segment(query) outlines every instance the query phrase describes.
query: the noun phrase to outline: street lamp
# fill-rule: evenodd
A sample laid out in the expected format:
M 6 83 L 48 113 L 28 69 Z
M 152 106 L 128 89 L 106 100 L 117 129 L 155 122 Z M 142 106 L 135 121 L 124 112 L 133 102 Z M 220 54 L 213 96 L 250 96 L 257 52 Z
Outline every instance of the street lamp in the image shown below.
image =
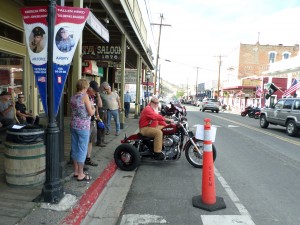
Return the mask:
M 149 90 L 148 92 L 149 89 L 149 83 L 150 75 L 151 75 L 150 71 L 147 71 L 146 74 L 147 87 L 146 91 L 148 91 L 146 92 L 147 94 L 146 98 L 147 96 L 146 100 L 148 106 L 149 100 Z

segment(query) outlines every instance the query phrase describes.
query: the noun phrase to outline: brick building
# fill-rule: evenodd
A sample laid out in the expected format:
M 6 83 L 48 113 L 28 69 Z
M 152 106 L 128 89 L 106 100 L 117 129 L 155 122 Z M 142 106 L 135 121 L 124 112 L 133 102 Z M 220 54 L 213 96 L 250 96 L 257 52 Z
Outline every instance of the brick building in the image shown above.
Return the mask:
M 299 45 L 289 46 L 283 46 L 282 44 L 276 45 L 260 45 L 258 41 L 255 45 L 247 44 L 240 44 L 239 56 L 238 73 L 238 77 L 239 79 L 251 76 L 262 76 L 264 71 L 267 71 L 269 67 L 269 63 L 273 63 L 281 60 L 296 56 L 299 51 Z
M 268 71 L 270 64 L 276 62 L 285 60 L 298 55 L 299 49 L 299 45 L 297 44 L 293 46 L 285 46 L 281 44 L 277 45 L 260 45 L 258 41 L 256 44 L 242 44 L 242 42 L 234 55 L 233 53 L 231 59 L 232 64 L 225 65 L 225 68 L 230 68 L 230 73 L 232 73 L 236 79 L 234 82 L 230 81 L 223 83 L 223 94 L 225 103 L 235 110 L 239 111 L 248 105 L 261 106 L 265 106 L 266 102 L 264 96 L 256 96 L 255 91 L 257 86 L 263 90 L 266 83 L 273 83 L 281 90 L 276 93 L 276 98 L 280 98 L 283 91 L 285 91 L 289 85 L 287 74 L 283 74 L 275 76 L 265 75 L 264 71 Z

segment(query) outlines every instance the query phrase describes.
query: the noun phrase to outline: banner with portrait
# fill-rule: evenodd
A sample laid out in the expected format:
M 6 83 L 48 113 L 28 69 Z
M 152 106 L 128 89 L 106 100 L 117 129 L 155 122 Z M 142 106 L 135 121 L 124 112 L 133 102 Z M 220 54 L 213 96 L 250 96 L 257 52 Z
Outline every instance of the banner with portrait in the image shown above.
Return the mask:
M 25 39 L 28 52 L 33 69 L 33 71 L 40 95 L 45 112 L 47 113 L 47 84 L 46 86 L 47 67 L 48 29 L 48 24 L 47 20 L 48 12 L 47 6 L 40 6 L 36 7 L 27 7 L 21 9 L 21 13 L 23 17 L 23 22 L 25 33 Z
M 71 7 L 61 6 L 56 6 L 56 17 L 54 31 L 53 56 L 53 65 L 54 71 L 52 75 L 53 77 L 54 89 L 49 93 L 52 93 L 54 98 L 54 114 L 57 115 L 62 93 L 69 70 L 78 42 L 81 37 L 82 31 L 90 12 L 88 8 Z M 22 12 L 26 39 L 30 60 L 32 64 L 35 77 L 45 112 L 48 114 L 47 101 L 47 69 L 48 29 L 48 25 L 47 21 L 48 17 L 48 10 L 47 6 L 39 6 L 37 7 L 26 7 L 21 9 L 21 14 Z
M 55 115 L 57 115 L 63 89 L 69 70 L 71 62 L 73 58 L 78 42 L 81 37 L 82 31 L 90 12 L 88 8 L 69 7 L 61 6 L 56 6 L 56 22 L 54 30 L 53 56 L 54 70 L 54 111 Z

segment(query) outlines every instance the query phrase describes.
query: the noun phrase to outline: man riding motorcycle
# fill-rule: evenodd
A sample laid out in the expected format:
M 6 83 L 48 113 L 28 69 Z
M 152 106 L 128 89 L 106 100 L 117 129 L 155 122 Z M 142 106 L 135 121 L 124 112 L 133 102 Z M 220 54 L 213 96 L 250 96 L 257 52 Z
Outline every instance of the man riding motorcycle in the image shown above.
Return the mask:
M 157 97 L 153 96 L 149 104 L 143 109 L 139 122 L 140 133 L 144 136 L 152 138 L 154 138 L 154 144 L 153 148 L 154 152 L 154 159 L 157 160 L 162 160 L 166 157 L 165 156 L 162 152 L 162 144 L 163 134 L 161 130 L 163 127 L 167 125 L 165 121 L 169 122 L 174 123 L 174 121 L 175 120 L 166 118 L 159 114 L 158 109 L 158 105 L 159 101 Z

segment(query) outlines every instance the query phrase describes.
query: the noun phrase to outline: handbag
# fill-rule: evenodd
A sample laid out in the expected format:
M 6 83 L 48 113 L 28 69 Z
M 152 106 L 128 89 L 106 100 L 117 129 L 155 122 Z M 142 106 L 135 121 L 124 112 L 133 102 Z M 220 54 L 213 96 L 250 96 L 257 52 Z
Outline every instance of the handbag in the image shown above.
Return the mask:
M 97 128 L 100 129 L 105 129 L 105 125 L 101 119 L 97 121 Z

